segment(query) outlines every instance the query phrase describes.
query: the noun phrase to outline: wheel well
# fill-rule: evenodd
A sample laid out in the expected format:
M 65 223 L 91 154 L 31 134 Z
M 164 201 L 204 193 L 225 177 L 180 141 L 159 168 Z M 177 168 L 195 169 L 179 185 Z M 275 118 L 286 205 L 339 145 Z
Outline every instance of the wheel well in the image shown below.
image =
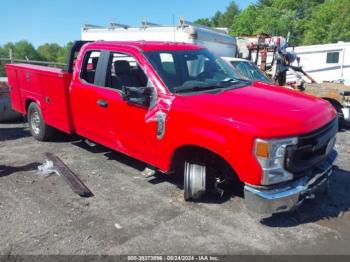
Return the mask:
M 27 114 L 29 106 L 32 102 L 35 103 L 37 103 L 35 101 L 31 99 L 27 99 L 25 103 L 25 111 Z
M 323 97 L 324 100 L 326 100 L 332 104 L 339 113 L 339 109 L 341 111 L 342 106 L 340 102 L 335 99 L 330 98 L 326 97 Z
M 172 158 L 171 166 L 171 170 L 176 171 L 177 167 L 180 165 L 182 165 L 185 160 L 194 156 L 203 160 L 203 161 L 207 161 L 209 159 L 214 163 L 215 163 L 220 167 L 222 167 L 225 172 L 229 172 L 233 179 L 234 178 L 238 179 L 238 177 L 236 173 L 229 163 L 219 155 L 210 150 L 207 149 L 202 147 L 190 145 L 186 146 L 183 146 L 177 149 L 174 154 Z

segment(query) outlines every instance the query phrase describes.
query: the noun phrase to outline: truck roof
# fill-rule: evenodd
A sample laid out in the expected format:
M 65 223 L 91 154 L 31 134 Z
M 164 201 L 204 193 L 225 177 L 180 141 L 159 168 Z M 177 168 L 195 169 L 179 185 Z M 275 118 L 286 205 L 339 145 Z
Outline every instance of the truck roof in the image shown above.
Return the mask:
M 196 50 L 201 49 L 204 47 L 198 45 L 186 43 L 172 42 L 149 41 L 96 41 L 98 42 L 94 42 L 87 44 L 89 47 L 100 48 L 107 47 L 107 46 L 111 47 L 116 46 L 114 47 L 121 46 L 126 46 L 133 47 L 139 49 L 143 51 L 165 51 L 188 50 Z

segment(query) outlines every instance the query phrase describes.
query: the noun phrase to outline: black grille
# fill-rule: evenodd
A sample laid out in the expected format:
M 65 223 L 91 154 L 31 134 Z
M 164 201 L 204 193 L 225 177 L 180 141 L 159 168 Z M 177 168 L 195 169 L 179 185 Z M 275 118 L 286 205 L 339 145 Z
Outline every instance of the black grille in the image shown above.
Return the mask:
M 326 159 L 327 155 L 327 147 L 331 139 L 334 138 L 338 130 L 338 120 L 336 119 L 329 123 L 325 126 L 309 134 L 303 135 L 298 138 L 298 144 L 296 145 L 286 147 L 285 169 L 294 174 L 294 177 L 299 177 L 306 174 L 308 172 L 312 172 L 312 169 L 319 163 Z

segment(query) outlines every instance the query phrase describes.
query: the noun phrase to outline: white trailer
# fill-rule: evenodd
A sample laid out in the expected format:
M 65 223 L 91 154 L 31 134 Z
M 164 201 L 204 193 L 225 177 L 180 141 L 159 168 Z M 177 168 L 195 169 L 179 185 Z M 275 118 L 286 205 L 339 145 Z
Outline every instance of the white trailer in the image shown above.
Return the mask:
M 235 57 L 237 50 L 237 45 L 236 38 L 227 34 L 227 30 L 223 28 L 211 28 L 194 24 L 180 19 L 179 24 L 174 26 L 164 26 L 152 23 L 142 22 L 141 27 L 133 27 L 120 24 L 112 23 L 107 27 L 89 25 L 85 25 L 82 29 L 81 38 L 82 40 L 93 41 L 103 40 L 108 41 L 155 41 L 180 42 L 198 44 L 208 49 L 218 56 Z
M 330 82 L 335 81 L 343 82 L 348 85 L 350 85 L 350 42 L 337 42 L 339 43 L 319 45 L 301 46 L 295 47 L 294 51 L 300 59 L 300 66 L 302 66 L 304 71 L 306 72 L 319 83 L 326 81 Z M 291 47 L 286 50 L 291 51 L 293 50 Z M 288 79 L 294 78 L 291 74 Z M 293 65 L 298 65 L 295 61 Z

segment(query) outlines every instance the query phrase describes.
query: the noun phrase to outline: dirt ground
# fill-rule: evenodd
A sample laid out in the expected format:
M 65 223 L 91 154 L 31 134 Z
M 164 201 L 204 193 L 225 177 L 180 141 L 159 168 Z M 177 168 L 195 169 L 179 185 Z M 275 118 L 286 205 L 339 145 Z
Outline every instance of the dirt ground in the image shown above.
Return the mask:
M 165 176 L 146 178 L 140 174 L 145 164 L 101 147 L 90 148 L 75 137 L 59 135 L 51 142 L 42 143 L 36 141 L 31 137 L 25 123 L 0 124 L 0 255 L 19 254 L 139 254 L 144 255 L 159 254 L 350 254 L 350 171 L 350 131 L 339 133 L 337 137 L 337 147 L 339 154 L 329 193 L 308 201 L 299 209 L 292 213 L 275 216 L 260 222 L 245 209 L 242 198 L 233 196 L 218 202 L 208 200 L 200 203 L 188 203 L 183 201 L 182 191 Z M 82 198 L 75 194 L 60 176 L 54 175 L 45 176 L 38 173 L 36 168 L 44 161 L 44 152 L 52 152 L 61 158 L 81 179 L 90 188 L 94 195 L 90 198 Z

